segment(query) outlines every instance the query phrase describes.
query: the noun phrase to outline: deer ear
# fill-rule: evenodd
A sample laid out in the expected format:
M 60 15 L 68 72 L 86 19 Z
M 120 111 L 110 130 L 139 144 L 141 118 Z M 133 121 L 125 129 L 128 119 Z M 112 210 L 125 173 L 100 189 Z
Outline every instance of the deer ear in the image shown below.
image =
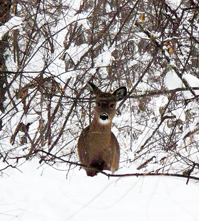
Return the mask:
M 113 94 L 116 98 L 116 101 L 119 101 L 125 98 L 127 94 L 127 90 L 126 87 L 121 87 L 116 90 L 115 91 Z
M 95 94 L 96 95 L 100 93 L 102 93 L 100 89 L 91 82 L 89 81 L 87 84 L 91 92 Z

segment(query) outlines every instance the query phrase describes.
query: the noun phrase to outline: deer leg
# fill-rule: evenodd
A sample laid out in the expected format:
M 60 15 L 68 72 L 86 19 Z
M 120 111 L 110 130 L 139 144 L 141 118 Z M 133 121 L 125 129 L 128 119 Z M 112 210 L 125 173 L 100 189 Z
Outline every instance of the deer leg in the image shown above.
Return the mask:
M 107 168 L 107 166 L 104 160 L 100 159 L 95 160 L 97 159 L 94 160 L 92 161 L 89 167 L 94 168 L 92 169 L 86 169 L 87 175 L 89 176 L 93 176 L 98 175 L 96 174 L 100 171 L 102 171 Z

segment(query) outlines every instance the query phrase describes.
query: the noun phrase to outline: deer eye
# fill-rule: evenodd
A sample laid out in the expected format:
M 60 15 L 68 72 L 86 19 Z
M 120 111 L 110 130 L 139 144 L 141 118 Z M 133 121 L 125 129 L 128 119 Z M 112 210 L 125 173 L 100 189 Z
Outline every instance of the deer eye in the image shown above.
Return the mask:
M 100 102 L 98 102 L 96 103 L 99 108 L 101 106 Z
M 114 108 L 114 103 L 111 103 L 110 106 L 110 108 Z

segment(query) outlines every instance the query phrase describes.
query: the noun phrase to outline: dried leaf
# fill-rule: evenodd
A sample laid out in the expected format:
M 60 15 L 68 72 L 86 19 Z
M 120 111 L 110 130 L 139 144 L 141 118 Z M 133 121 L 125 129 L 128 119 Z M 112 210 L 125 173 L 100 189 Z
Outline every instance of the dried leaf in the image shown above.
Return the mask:
M 132 86 L 132 83 L 130 79 L 129 78 L 128 83 L 129 88 L 133 87 Z
M 170 42 L 166 42 L 165 45 L 166 47 L 170 47 L 171 46 Z
M 172 47 L 170 47 L 169 50 L 168 50 L 171 55 L 174 51 Z
M 145 19 L 145 14 L 144 13 L 140 15 L 140 18 L 144 23 Z

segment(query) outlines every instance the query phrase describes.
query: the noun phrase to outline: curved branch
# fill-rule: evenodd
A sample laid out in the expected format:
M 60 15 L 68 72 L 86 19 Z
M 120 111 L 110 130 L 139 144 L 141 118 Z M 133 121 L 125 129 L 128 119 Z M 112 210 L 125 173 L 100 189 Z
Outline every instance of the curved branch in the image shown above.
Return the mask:
M 92 168 L 80 163 L 70 161 L 63 159 L 62 158 L 50 153 L 43 150 L 38 150 L 38 152 L 41 152 L 45 154 L 61 161 L 68 164 L 77 166 L 82 167 L 89 168 L 93 169 L 102 174 L 108 177 L 115 177 L 119 178 L 126 177 L 130 177 L 137 176 L 135 177 L 144 176 L 166 176 L 182 178 L 188 179 L 187 180 L 186 184 L 188 184 L 188 182 L 190 179 L 194 180 L 198 180 L 199 182 L 199 177 L 194 176 L 190 176 L 190 172 L 189 174 L 184 174 L 166 173 L 149 172 L 147 173 L 136 173 L 118 174 L 112 174 L 95 169 L 97 168 Z

